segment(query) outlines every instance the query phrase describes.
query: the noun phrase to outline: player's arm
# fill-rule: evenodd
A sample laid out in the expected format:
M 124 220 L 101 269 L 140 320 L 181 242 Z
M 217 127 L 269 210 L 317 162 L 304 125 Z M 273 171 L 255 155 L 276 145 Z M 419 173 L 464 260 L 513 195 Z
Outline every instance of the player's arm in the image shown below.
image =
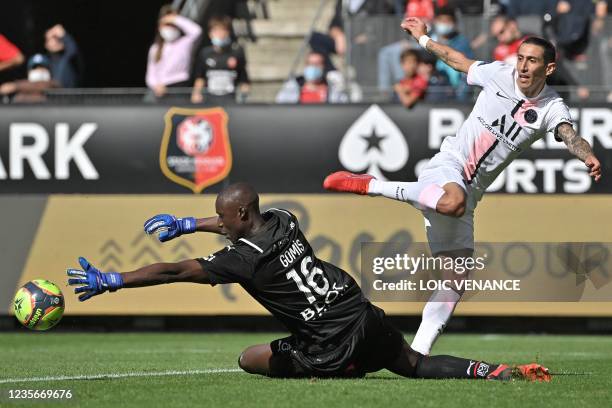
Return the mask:
M 143 267 L 131 272 L 120 273 L 116 272 L 102 272 L 89 263 L 86 259 L 81 257 L 79 261 L 82 270 L 76 269 L 68 269 L 66 274 L 70 277 L 67 284 L 76 286 L 74 294 L 79 294 L 79 300 L 83 301 L 107 291 L 113 292 L 123 288 L 130 288 L 151 286 L 179 282 L 188 282 L 204 284 L 210 284 L 210 277 L 197 260 L 190 260 L 174 263 L 157 263 Z
M 576 133 L 572 126 L 568 123 L 561 123 L 557 128 L 556 133 L 556 137 L 561 140 L 567 145 L 569 152 L 584 162 L 586 166 L 590 169 L 589 174 L 597 183 L 601 178 L 601 166 L 599 161 L 594 154 L 590 144 Z
M 448 46 L 439 43 L 427 37 L 427 29 L 425 24 L 422 20 L 413 17 L 409 17 L 402 22 L 401 27 L 410 34 L 425 48 L 448 65 L 454 69 L 467 74 L 470 67 L 475 61 L 467 57 L 462 53 Z
M 186 260 L 181 262 L 171 263 L 158 263 L 146 266 L 130 272 L 121 273 L 124 288 L 130 288 L 150 286 L 180 282 L 187 282 L 205 284 L 209 284 L 210 280 L 208 275 L 199 262 L 195 260 Z

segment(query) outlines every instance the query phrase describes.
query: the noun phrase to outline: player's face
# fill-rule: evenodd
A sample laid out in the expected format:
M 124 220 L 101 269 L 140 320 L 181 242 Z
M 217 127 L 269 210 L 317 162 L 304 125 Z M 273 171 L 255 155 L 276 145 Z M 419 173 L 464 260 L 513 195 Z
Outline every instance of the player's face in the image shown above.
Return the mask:
M 555 63 L 544 64 L 544 48 L 533 44 L 524 44 L 519 47 L 517 55 L 517 64 L 516 68 L 518 73 L 517 84 L 521 91 L 529 97 L 535 91 L 539 91 L 543 86 L 548 75 L 552 74 L 555 68 Z
M 227 202 L 221 199 L 217 199 L 216 204 L 216 210 L 218 217 L 218 225 L 221 229 L 222 234 L 226 236 L 226 238 L 232 242 L 235 242 L 244 235 L 244 230 L 245 226 L 240 207 L 238 204 L 231 202 Z

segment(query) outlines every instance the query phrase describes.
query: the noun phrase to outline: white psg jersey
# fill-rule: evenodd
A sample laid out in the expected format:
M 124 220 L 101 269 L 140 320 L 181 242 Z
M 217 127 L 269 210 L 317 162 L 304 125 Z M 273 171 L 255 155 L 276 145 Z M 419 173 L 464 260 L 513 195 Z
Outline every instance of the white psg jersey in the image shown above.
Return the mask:
M 563 123 L 572 123 L 568 108 L 556 92 L 546 85 L 535 98 L 528 98 L 521 92 L 516 84 L 517 73 L 514 66 L 498 61 L 489 63 L 478 61 L 470 66 L 467 77 L 468 84 L 477 85 L 483 88 L 472 111 L 455 136 L 448 136 L 444 140 L 439 150 L 451 153 L 461 161 L 464 179 L 479 200 L 486 189 L 507 166 L 513 160 L 529 146 L 548 132 L 556 132 L 557 126 Z

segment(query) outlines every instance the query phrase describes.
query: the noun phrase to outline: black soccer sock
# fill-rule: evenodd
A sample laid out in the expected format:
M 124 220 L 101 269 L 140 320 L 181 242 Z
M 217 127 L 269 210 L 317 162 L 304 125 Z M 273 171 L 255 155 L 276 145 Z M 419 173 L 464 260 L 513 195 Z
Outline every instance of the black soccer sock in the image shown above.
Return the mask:
M 437 379 L 448 378 L 458 378 L 485 379 L 489 373 L 492 373 L 498 366 L 497 364 L 493 365 L 485 362 L 471 360 L 445 355 L 438 355 L 434 356 L 423 356 L 416 365 L 415 378 Z

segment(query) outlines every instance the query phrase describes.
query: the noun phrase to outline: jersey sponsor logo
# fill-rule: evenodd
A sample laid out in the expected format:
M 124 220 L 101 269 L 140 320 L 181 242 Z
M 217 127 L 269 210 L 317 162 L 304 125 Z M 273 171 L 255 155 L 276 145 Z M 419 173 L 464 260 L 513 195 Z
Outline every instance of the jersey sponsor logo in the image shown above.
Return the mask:
M 347 169 L 354 172 L 365 172 L 383 180 L 387 180 L 381 171 L 393 172 L 401 170 L 408 163 L 409 149 L 406 140 L 400 129 L 378 105 L 371 105 L 350 127 L 345 134 L 339 146 L 339 159 L 342 165 Z
M 164 175 L 174 182 L 190 189 L 195 193 L 200 193 L 203 189 L 224 179 L 229 174 L 232 164 L 232 156 L 227 125 L 228 117 L 225 111 L 221 108 L 205 109 L 203 110 L 172 108 L 165 114 L 165 127 L 160 152 L 160 166 Z
M 302 260 L 300 266 L 300 273 L 294 268 L 286 273 L 286 279 L 294 281 L 299 291 L 303 293 L 310 305 L 301 311 L 300 314 L 304 321 L 309 321 L 317 318 L 324 314 L 338 298 L 343 295 L 348 286 L 337 285 L 335 282 L 330 284 L 329 280 L 322 269 L 316 266 L 311 256 L 305 256 Z
M 517 135 L 522 129 L 522 128 L 513 121 L 514 126 L 513 126 L 507 130 L 506 126 L 505 115 L 501 117 L 503 118 L 498 118 L 490 124 L 487 123 L 484 118 L 480 117 L 477 118 L 482 125 L 501 142 L 513 151 L 521 151 L 520 147 L 513 143 L 512 142 L 513 139 L 508 139 L 504 131 L 509 134 L 511 131 L 515 131 Z M 518 129 L 514 130 L 517 125 Z

